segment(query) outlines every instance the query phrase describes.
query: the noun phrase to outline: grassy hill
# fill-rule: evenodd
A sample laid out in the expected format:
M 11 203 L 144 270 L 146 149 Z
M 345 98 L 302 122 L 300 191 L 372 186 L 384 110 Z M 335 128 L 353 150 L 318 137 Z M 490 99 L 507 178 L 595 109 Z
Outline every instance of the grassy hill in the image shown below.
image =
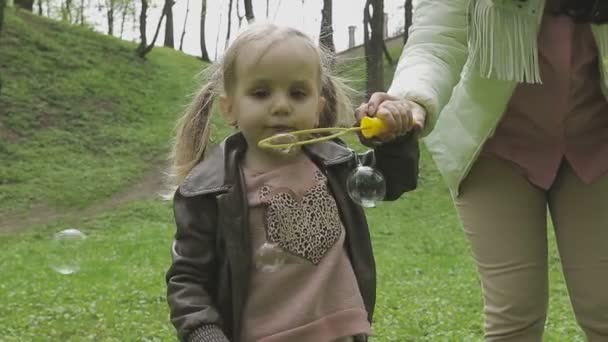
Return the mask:
M 5 28 L 0 40 L 0 74 L 3 80 L 3 87 L 0 99 L 0 214 L 25 212 L 42 207 L 62 208 L 73 207 L 85 207 L 94 201 L 108 196 L 128 186 L 153 164 L 165 159 L 173 121 L 196 84 L 195 74 L 205 66 L 197 59 L 165 48 L 155 48 L 147 60 L 141 60 L 133 53 L 135 45 L 76 26 L 70 27 L 57 22 L 22 12 L 7 10 Z
M 8 10 L 0 44 L 0 73 L 3 81 L 0 108 L 0 225 L 6 216 L 18 213 L 33 215 L 45 208 L 61 211 L 88 207 L 137 181 L 143 173 L 164 159 L 175 117 L 196 85 L 194 76 L 204 65 L 194 58 L 164 48 L 154 48 L 146 62 L 134 57 L 135 45 L 79 28 L 65 25 L 29 14 Z M 138 201 L 91 216 L 78 213 L 31 227 L 24 231 L 0 236 L 0 334 L 2 341 L 175 341 L 174 331 L 168 320 L 163 277 L 170 261 L 169 250 L 174 229 L 170 203 L 156 199 Z M 420 190 L 407 194 L 397 201 L 380 205 L 367 211 L 378 265 L 378 295 L 374 327 L 375 341 L 482 341 L 481 297 L 477 275 L 448 193 L 427 153 L 423 153 Z M 584 341 L 572 317 L 552 238 L 550 261 L 552 284 L 551 312 L 546 336 L 548 341 Z M 53 233 L 74 227 L 88 236 L 77 255 L 53 248 Z M 80 272 L 66 276 L 53 271 L 48 265 L 51 252 L 80 265 Z M 363 84 L 364 62 L 361 57 L 350 60 L 341 70 L 360 90 Z M 227 134 L 227 127 L 217 120 L 216 138 Z M 386 68 L 387 82 L 393 69 Z

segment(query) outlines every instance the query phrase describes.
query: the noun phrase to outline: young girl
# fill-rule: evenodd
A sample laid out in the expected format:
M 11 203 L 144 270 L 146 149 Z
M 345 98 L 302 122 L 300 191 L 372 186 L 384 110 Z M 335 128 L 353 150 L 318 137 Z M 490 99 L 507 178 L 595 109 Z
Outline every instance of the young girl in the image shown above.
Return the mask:
M 329 127 L 348 114 L 350 104 L 340 83 L 329 75 L 323 63 L 326 59 L 312 40 L 294 29 L 266 25 L 249 29 L 240 35 L 225 53 L 223 60 L 180 121 L 174 149 L 174 175 L 179 187 L 174 196 L 174 211 L 177 229 L 172 249 L 173 262 L 166 276 L 171 319 L 182 341 L 365 341 L 369 334 L 375 300 L 375 266 L 368 228 L 363 210 L 350 199 L 346 191 L 346 178 L 356 165 L 355 155 L 338 140 L 308 146 L 287 155 L 258 148 L 257 141 L 275 134 L 316 127 Z M 388 106 L 379 116 L 389 125 L 390 132 L 383 138 L 398 136 L 377 146 L 373 152 L 361 157 L 365 163 L 375 159 L 375 165 L 383 174 L 387 183 L 386 200 L 393 200 L 416 186 L 418 167 L 418 146 L 414 134 L 400 134 L 410 131 L 410 117 L 395 114 Z M 240 131 L 226 139 L 207 154 L 210 109 L 217 98 L 222 115 Z M 273 272 L 264 272 L 261 248 L 270 244 L 278 247 L 287 262 Z

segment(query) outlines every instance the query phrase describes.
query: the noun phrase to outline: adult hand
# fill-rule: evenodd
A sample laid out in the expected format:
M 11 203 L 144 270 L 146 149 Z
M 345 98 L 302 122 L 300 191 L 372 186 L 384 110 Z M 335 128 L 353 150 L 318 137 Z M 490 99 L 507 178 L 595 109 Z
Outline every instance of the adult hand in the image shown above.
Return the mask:
M 383 92 L 377 92 L 372 95 L 367 103 L 363 103 L 356 109 L 355 113 L 358 123 L 365 116 L 376 117 L 380 118 L 385 124 L 387 128 L 386 132 L 376 137 L 380 141 L 385 142 L 389 141 L 398 136 L 404 135 L 413 130 L 418 131 L 422 130 L 424 126 L 426 116 L 426 112 L 424 108 L 415 102 L 407 100 L 402 100 Z

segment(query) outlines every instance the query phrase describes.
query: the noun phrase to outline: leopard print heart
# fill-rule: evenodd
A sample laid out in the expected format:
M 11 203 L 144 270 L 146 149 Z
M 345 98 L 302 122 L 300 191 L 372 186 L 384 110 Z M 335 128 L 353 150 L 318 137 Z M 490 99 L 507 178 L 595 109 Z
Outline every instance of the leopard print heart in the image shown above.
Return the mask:
M 342 231 L 342 224 L 335 201 L 328 190 L 325 177 L 317 170 L 315 177 L 317 184 L 305 192 L 299 201 L 292 190 L 284 188 L 275 189 L 267 185 L 261 187 L 258 193 L 262 201 L 266 206 L 265 222 L 267 238 L 270 242 L 276 243 L 284 250 L 309 261 L 316 266 L 339 239 Z

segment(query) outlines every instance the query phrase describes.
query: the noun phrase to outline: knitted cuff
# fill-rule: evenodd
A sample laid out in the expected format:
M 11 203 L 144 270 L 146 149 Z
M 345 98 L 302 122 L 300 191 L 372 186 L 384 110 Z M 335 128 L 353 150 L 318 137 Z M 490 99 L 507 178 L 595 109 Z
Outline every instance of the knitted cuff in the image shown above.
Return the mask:
M 221 329 L 217 325 L 213 325 L 209 324 L 210 325 L 204 325 L 192 332 L 188 337 L 188 342 L 230 342 Z

